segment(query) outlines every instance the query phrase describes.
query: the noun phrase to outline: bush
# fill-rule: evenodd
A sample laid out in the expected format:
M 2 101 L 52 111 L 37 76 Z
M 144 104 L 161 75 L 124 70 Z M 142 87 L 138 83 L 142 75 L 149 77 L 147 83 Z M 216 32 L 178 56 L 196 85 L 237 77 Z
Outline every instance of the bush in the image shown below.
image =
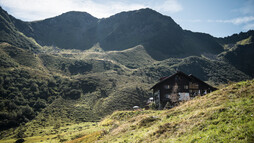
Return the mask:
M 36 83 L 32 83 L 30 89 L 32 90 L 30 91 L 37 92 L 38 92 L 38 85 Z
M 38 98 L 38 100 L 34 103 L 33 107 L 37 109 L 44 108 L 48 105 L 47 104 L 45 100 L 43 99 Z
M 149 107 L 149 109 L 154 110 L 156 110 L 156 104 L 153 102 L 148 105 Z
M 81 92 L 82 94 L 81 90 L 73 89 L 71 91 L 67 91 L 64 95 L 65 98 L 74 99 L 79 99 L 81 96 Z
M 27 105 L 27 106 L 22 107 L 22 113 L 26 118 L 31 119 L 35 116 L 35 114 L 33 110 L 30 106 Z
M 55 87 L 56 86 L 56 82 L 53 80 L 49 80 L 48 85 L 48 87 Z
M 12 110 L 17 109 L 17 105 L 13 102 L 9 102 L 8 107 L 7 105 L 8 109 Z

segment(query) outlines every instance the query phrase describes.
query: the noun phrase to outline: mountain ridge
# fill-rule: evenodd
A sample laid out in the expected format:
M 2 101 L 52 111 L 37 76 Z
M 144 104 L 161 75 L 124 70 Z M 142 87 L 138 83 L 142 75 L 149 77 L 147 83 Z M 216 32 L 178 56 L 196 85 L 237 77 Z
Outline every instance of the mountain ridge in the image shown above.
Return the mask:
M 12 45 L 20 47 L 24 49 L 28 49 L 36 51 L 40 46 L 40 45 L 35 42 L 34 39 L 28 37 L 19 31 L 18 32 L 16 25 L 15 27 L 15 23 L 19 22 L 20 23 L 24 26 L 25 25 L 24 22 L 21 21 L 16 19 L 12 16 L 10 15 L 0 7 L 0 30 L 1 28 L 0 35 L 0 42 L 6 42 L 12 44 Z
M 122 50 L 139 45 L 143 45 L 148 53 L 156 60 L 162 60 L 171 57 L 186 57 L 194 54 L 195 55 L 199 56 L 203 53 L 217 54 L 223 51 L 223 49 L 218 43 L 214 42 L 213 37 L 209 35 L 205 35 L 201 33 L 193 33 L 190 31 L 183 30 L 171 17 L 163 15 L 151 9 L 143 9 L 119 13 L 107 18 L 98 19 L 85 12 L 68 12 L 55 17 L 39 21 L 31 22 L 17 22 L 16 26 L 21 32 L 30 37 L 34 38 L 37 42 L 43 46 L 54 46 L 65 49 L 80 49 L 85 50 L 91 48 L 94 44 L 99 43 L 103 49 L 107 51 L 114 50 Z

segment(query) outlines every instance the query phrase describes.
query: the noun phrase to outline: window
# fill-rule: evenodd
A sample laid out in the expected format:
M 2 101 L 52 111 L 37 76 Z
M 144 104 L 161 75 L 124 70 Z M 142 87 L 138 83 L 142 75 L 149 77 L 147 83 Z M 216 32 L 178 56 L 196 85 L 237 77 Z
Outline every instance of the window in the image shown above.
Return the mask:
M 170 85 L 164 85 L 165 90 L 166 89 L 170 89 Z
M 160 91 L 158 90 L 154 92 L 154 96 L 156 96 L 160 94 Z
M 175 81 L 178 81 L 179 77 L 178 79 L 178 76 L 175 76 Z
M 170 96 L 170 94 L 165 94 L 165 98 L 169 98 Z
M 189 93 L 177 93 L 180 95 L 179 100 L 182 101 L 190 100 L 190 96 Z
M 157 103 L 161 102 L 160 101 L 160 91 L 158 89 L 156 92 L 155 90 L 153 97 L 154 97 L 154 101 Z
M 189 84 L 189 88 L 192 89 L 198 89 L 199 87 L 200 86 L 196 83 L 194 83 L 190 82 Z

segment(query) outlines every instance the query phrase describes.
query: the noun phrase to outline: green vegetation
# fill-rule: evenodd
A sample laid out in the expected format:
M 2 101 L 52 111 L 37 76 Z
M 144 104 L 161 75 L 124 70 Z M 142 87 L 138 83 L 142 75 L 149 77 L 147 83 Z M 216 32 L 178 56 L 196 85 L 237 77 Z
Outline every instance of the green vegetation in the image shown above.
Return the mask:
M 14 142 L 18 139 L 23 139 L 27 142 L 93 142 L 97 141 L 106 142 L 190 142 L 253 142 L 253 89 L 253 81 L 249 81 L 238 83 L 203 97 L 198 97 L 194 100 L 182 104 L 170 110 L 160 111 L 116 111 L 120 110 L 131 110 L 133 106 L 145 107 L 147 99 L 151 96 L 150 88 L 161 77 L 170 75 L 180 70 L 188 74 L 192 74 L 213 85 L 218 85 L 245 80 L 253 78 L 253 35 L 251 31 L 223 39 L 216 39 L 209 35 L 182 30 L 172 19 L 149 9 L 121 13 L 106 19 L 99 20 L 86 13 L 78 12 L 69 12 L 53 18 L 35 22 L 25 22 L 15 19 L 0 8 L 0 138 L 0 142 Z M 51 45 L 42 47 L 36 41 L 43 45 Z M 22 30 L 25 35 L 17 30 Z
M 62 56 L 62 54 L 57 55 L 45 54 L 32 54 L 29 50 L 21 49 L 6 43 L 1 43 L 1 49 L 2 59 L 0 72 L 1 82 L 0 86 L 1 90 L 1 120 L 1 130 L 5 130 L 10 128 L 17 127 L 36 118 L 39 121 L 34 123 L 37 127 L 42 126 L 49 126 L 48 122 L 53 122 L 56 120 L 61 120 L 64 122 L 71 122 L 76 123 L 86 121 L 94 121 L 98 120 L 102 117 L 109 114 L 118 109 L 130 109 L 135 105 L 143 106 L 146 100 L 149 96 L 147 87 L 151 86 L 142 82 L 141 77 L 131 76 L 126 73 L 122 68 L 127 68 L 123 65 L 117 66 L 116 62 L 106 61 L 98 59 L 83 59 L 67 58 Z M 7 136 L 5 132 L 1 137 Z M 122 98 L 126 100 L 118 100 Z M 119 104 L 114 104 L 115 101 Z M 53 118 L 48 118 L 50 116 Z
M 25 35 L 18 31 L 17 30 L 14 24 L 16 21 L 16 23 L 20 23 L 25 24 L 25 23 L 18 20 L 11 16 L 5 11 L 0 7 L 0 42 L 6 42 L 17 47 L 23 48 L 25 49 L 29 49 L 35 51 L 41 46 L 37 44 L 33 38 L 29 38 L 25 36 Z
M 183 103 L 179 106 L 169 110 L 159 111 L 134 111 L 116 112 L 102 121 L 101 124 L 108 120 L 112 120 L 113 125 L 108 124 L 112 129 L 101 140 L 101 142 L 179 142 L 253 142 L 254 138 L 253 134 L 254 124 L 253 112 L 254 106 L 254 93 L 253 95 L 254 80 L 250 81 L 242 82 L 234 84 L 215 92 L 202 97 L 198 97 L 191 101 Z
M 37 119 L 25 125 L 23 133 L 26 137 L 24 139 L 28 142 L 40 142 L 41 139 L 44 142 L 54 141 L 85 142 L 167 142 L 254 142 L 254 117 L 254 80 L 250 81 L 245 81 L 233 84 L 205 96 L 195 98 L 169 110 L 154 111 L 150 110 L 138 111 L 117 111 L 96 123 L 88 122 L 84 122 L 77 124 L 64 122 L 64 124 L 59 120 L 55 121 L 52 125 L 48 126 L 37 127 L 33 124 Z M 1 141 L 5 142 L 10 142 L 14 140 L 13 135 Z M 23 129 L 20 127 L 14 131 L 14 134 L 18 134 Z
M 207 34 L 199 33 L 183 30 L 172 18 L 163 15 L 149 8 L 120 13 L 108 18 L 98 19 L 85 12 L 67 12 L 55 17 L 39 21 L 29 22 L 24 22 L 13 19 L 15 27 L 21 32 L 30 37 L 34 38 L 41 46 L 56 46 L 62 49 L 74 49 L 87 50 L 97 43 L 99 43 L 102 49 L 105 51 L 125 50 L 138 45 L 142 45 L 146 51 L 153 59 L 160 60 L 164 60 L 171 57 L 178 57 L 199 56 L 205 53 L 214 54 L 218 54 L 223 51 L 223 47 L 215 41 L 213 37 Z M 133 63 L 129 63 L 129 67 L 137 66 Z M 119 61 L 118 57 L 114 57 L 113 52 L 111 55 Z M 125 55 L 120 56 L 124 57 Z
M 22 127 L 28 129 L 30 125 L 35 127 L 28 130 L 36 128 L 46 128 L 57 123 L 59 127 L 69 123 L 74 124 L 81 123 L 85 121 L 97 121 L 117 110 L 129 110 L 135 105 L 144 107 L 146 101 L 151 95 L 149 88 L 156 82 L 158 78 L 172 74 L 177 70 L 181 70 L 187 73 L 193 73 L 202 79 L 214 84 L 225 83 L 229 81 L 234 81 L 248 79 L 249 77 L 223 61 L 212 60 L 205 57 L 190 57 L 182 59 L 173 58 L 162 61 L 155 61 L 146 53 L 142 46 L 138 46 L 124 51 L 119 51 L 105 52 L 101 50 L 92 48 L 93 49 L 85 51 L 71 50 L 63 50 L 55 48 L 45 47 L 40 49 L 41 53 L 35 54 L 28 50 L 19 48 L 6 43 L 1 43 L 2 64 L 0 72 L 1 76 L 1 109 L 1 122 L 2 138 L 17 136 L 17 133 L 12 131 L 14 127 Z M 35 132 L 24 136 L 39 136 L 41 132 Z M 132 57 L 132 61 L 136 61 L 133 65 L 127 57 Z M 149 121 L 158 121 L 153 119 L 146 119 Z
M 253 35 L 251 36 L 235 43 L 231 43 L 231 48 L 228 49 L 224 52 L 220 54 L 219 53 L 219 58 L 229 63 L 234 66 L 239 70 L 252 77 L 254 77 L 254 67 L 253 63 L 254 59 L 253 55 L 254 53 L 254 44 Z M 228 45 L 225 46 L 229 47 Z
M 238 34 L 234 34 L 230 36 L 222 38 L 216 38 L 217 42 L 223 44 L 221 45 L 234 44 L 245 39 L 247 39 L 251 36 L 253 36 L 254 32 L 254 30 L 250 30 L 247 32 L 241 32 Z
M 162 61 L 156 62 L 147 66 L 136 69 L 133 73 L 135 75 L 142 76 L 146 75 L 144 76 L 151 78 L 155 80 L 175 73 L 177 69 L 178 70 L 182 71 L 188 74 L 194 74 L 198 76 L 199 78 L 212 84 L 217 84 L 227 83 L 230 81 L 236 81 L 250 79 L 250 77 L 241 71 L 237 69 L 229 64 L 223 61 L 213 60 L 202 57 L 195 57 L 193 56 L 191 57 L 180 59 L 169 59 Z

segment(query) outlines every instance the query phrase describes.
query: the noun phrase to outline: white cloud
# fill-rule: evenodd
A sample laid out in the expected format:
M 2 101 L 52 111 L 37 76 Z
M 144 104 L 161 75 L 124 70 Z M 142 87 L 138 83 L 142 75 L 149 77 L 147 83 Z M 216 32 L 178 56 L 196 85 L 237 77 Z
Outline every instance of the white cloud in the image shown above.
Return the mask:
M 70 7 L 77 7 L 69 0 L 1 0 L 0 3 L 3 6 L 8 8 L 10 13 L 16 17 L 27 20 L 36 20 L 45 18 L 53 15 L 57 15 L 68 10 L 70 10 Z
M 236 25 L 245 24 L 249 23 L 250 22 L 254 21 L 254 16 L 244 16 L 246 17 L 242 17 L 226 20 L 208 20 L 208 22 L 212 22 L 223 23 L 231 23 Z
M 154 8 L 159 11 L 161 11 L 173 13 L 179 12 L 183 10 L 183 8 L 181 4 L 176 0 L 167 0 L 165 1 L 161 4 L 156 5 L 156 3 L 154 7 Z
M 243 30 L 247 30 L 254 29 L 254 25 L 253 20 L 254 22 L 254 16 L 244 16 L 246 17 L 242 17 L 226 20 L 207 20 L 207 22 L 211 22 L 222 23 L 228 23 L 236 25 L 241 25 Z
M 107 17 L 119 12 L 126 10 L 131 10 L 138 9 L 146 7 L 145 6 L 141 4 L 129 4 L 121 2 L 113 2 L 97 3 L 91 0 L 0 0 L 0 5 L 1 5 L 9 9 L 9 12 L 16 17 L 27 20 L 35 20 L 42 19 L 58 15 L 65 12 L 70 11 L 84 11 L 89 13 L 98 18 Z
M 250 22 L 254 20 L 254 16 L 247 16 L 245 17 L 233 19 L 230 21 L 231 23 L 236 24 L 244 24 Z
M 0 0 L 0 5 L 8 10 L 9 13 L 14 16 L 23 20 L 37 20 L 44 19 L 50 17 L 55 16 L 68 11 L 84 11 L 89 13 L 96 17 L 100 18 L 104 17 L 108 17 L 114 14 L 118 13 L 122 11 L 136 10 L 142 8 L 149 7 L 153 9 L 157 10 L 161 12 L 170 12 L 172 13 L 181 11 L 183 8 L 177 0 L 156 0 L 140 1 L 134 2 L 136 1 L 118 0 L 113 0 L 107 1 L 95 2 L 95 0 Z

